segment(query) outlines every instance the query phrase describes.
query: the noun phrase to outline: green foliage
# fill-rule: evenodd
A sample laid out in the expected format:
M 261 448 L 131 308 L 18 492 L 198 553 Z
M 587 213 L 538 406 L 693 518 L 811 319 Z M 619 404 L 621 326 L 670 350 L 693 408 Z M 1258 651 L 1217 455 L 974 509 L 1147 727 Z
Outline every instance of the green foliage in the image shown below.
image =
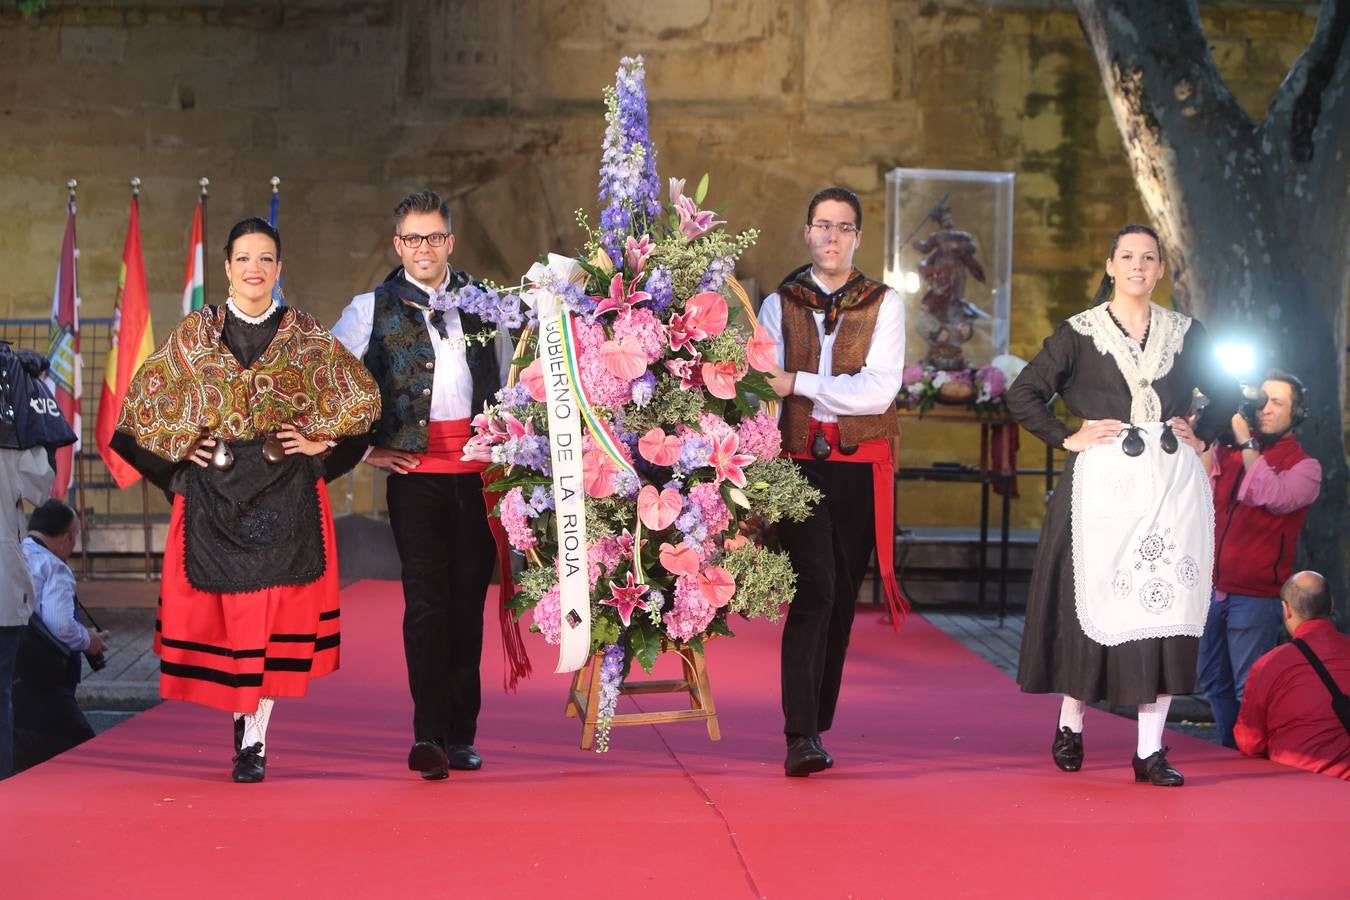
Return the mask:
M 651 673 L 660 650 L 660 638 L 658 629 L 634 619 L 628 633 L 629 658 L 635 658 L 647 673 Z
M 797 522 L 804 521 L 820 498 L 820 492 L 810 485 L 793 462 L 782 457 L 772 460 L 754 463 L 744 470 L 747 481 L 744 491 L 751 503 L 751 507 L 769 524 L 786 519 Z
M 652 399 L 646 406 L 640 408 L 632 403 L 624 408 L 625 428 L 641 435 L 652 428 L 680 424 L 697 425 L 700 415 L 704 410 L 703 392 L 681 389 L 678 378 L 664 373 L 658 376 Z
M 517 580 L 517 592 L 509 605 L 513 609 L 522 612 L 535 606 L 541 597 L 556 584 L 557 580 L 555 568 L 550 565 L 545 566 L 527 566 Z
M 729 604 L 730 610 L 747 618 L 763 617 L 773 622 L 779 619 L 783 609 L 795 595 L 796 576 L 786 553 L 766 549 L 748 544 L 728 553 L 719 564 L 735 577 L 736 589 Z

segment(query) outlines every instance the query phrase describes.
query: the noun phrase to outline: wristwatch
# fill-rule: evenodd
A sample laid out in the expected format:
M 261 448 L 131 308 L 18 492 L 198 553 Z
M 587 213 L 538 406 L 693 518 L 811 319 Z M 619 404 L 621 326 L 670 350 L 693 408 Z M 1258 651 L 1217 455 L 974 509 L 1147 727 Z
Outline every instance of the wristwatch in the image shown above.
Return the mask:
M 1237 445 L 1239 450 L 1251 450 L 1260 451 L 1260 442 L 1254 437 L 1253 437 L 1248 439 L 1248 440 Z

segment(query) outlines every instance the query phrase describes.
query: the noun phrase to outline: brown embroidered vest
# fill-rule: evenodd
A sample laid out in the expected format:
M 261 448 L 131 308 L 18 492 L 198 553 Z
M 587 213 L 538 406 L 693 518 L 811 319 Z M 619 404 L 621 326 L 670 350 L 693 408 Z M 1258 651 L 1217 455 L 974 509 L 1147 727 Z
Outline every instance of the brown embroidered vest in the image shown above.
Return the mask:
M 863 368 L 872 340 L 881 303 L 877 301 L 849 308 L 839 316 L 832 356 L 832 375 L 855 374 Z M 819 368 L 821 349 L 819 335 L 811 308 L 780 295 L 786 370 L 816 373 Z M 844 447 L 854 447 L 866 440 L 892 437 L 897 431 L 896 410 L 893 402 L 883 413 L 865 416 L 839 416 L 840 442 Z M 807 453 L 807 440 L 812 403 L 810 399 L 794 395 L 785 399 L 779 425 L 787 453 Z

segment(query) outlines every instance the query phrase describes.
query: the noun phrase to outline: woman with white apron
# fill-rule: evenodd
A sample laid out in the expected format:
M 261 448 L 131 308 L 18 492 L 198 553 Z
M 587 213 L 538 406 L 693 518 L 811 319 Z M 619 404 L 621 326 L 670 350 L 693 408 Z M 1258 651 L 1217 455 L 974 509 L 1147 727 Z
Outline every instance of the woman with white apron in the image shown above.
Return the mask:
M 1151 302 L 1151 292 L 1166 271 L 1159 241 L 1151 227 L 1130 224 L 1117 233 L 1094 306 L 1062 322 L 1007 392 L 1008 407 L 1019 423 L 1048 444 L 1069 451 L 1064 473 L 1048 506 L 1029 590 L 1018 678 L 1024 692 L 1064 694 L 1052 748 L 1054 763 L 1065 772 L 1078 771 L 1084 758 L 1082 734 L 1086 702 L 1138 706 L 1138 738 L 1132 762 L 1135 781 L 1180 787 L 1184 777 L 1168 763 L 1162 736 L 1172 695 L 1194 691 L 1197 652 L 1211 590 L 1214 530 L 1212 496 L 1199 454 L 1237 408 L 1237 385 L 1220 371 L 1201 323 Z M 1046 408 L 1057 394 L 1083 425 L 1073 432 Z M 1212 400 L 1192 426 L 1188 420 L 1196 387 Z

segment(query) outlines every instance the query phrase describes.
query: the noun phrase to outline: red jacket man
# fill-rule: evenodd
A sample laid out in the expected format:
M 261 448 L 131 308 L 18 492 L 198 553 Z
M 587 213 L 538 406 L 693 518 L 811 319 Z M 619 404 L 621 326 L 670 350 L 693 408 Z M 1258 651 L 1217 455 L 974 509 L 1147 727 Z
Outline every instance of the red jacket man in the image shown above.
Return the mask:
M 1261 657 L 1251 669 L 1235 732 L 1237 747 L 1246 755 L 1267 757 L 1282 764 L 1350 780 L 1350 735 L 1334 711 L 1329 690 L 1300 650 L 1291 643 L 1280 646 Z M 1343 693 L 1350 690 L 1350 636 L 1339 633 L 1331 620 L 1331 599 L 1324 579 L 1315 572 L 1299 572 L 1282 587 L 1281 600 L 1285 627 L 1293 637 L 1303 640 L 1319 658 Z

